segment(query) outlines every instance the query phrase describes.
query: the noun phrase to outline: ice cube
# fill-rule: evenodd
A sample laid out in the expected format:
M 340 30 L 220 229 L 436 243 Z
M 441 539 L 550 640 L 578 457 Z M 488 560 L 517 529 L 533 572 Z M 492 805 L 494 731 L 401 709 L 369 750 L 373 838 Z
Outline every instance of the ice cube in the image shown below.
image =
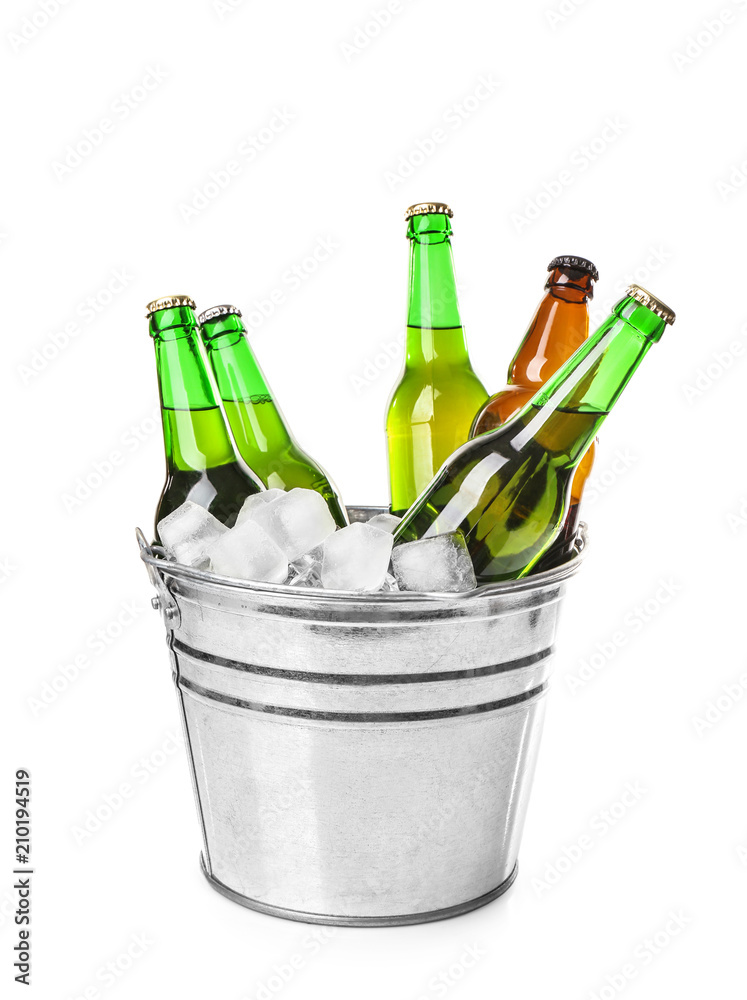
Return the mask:
M 323 545 L 321 580 L 325 589 L 360 592 L 379 590 L 385 580 L 389 564 L 393 541 L 392 534 L 362 523 L 354 523 L 328 536 Z
M 203 507 L 191 501 L 187 500 L 170 514 L 157 523 L 157 531 L 163 545 L 169 556 L 179 563 L 199 568 L 205 568 L 209 565 L 206 550 L 220 537 L 230 530 Z
M 290 586 L 294 587 L 313 588 L 318 589 L 322 587 L 321 580 L 318 574 L 309 569 L 301 573 L 295 573 L 290 576 L 286 582 Z
M 388 572 L 382 585 L 379 590 L 386 593 L 399 591 L 399 587 L 396 579 L 392 574 Z
M 323 546 L 318 546 L 302 556 L 290 565 L 290 576 L 286 582 L 291 586 L 298 586 L 321 587 L 321 566 Z
M 400 544 L 394 548 L 392 555 L 392 569 L 401 590 L 424 592 L 460 592 L 474 589 L 477 584 L 472 562 L 462 532 L 444 534 L 412 542 Z
M 403 518 L 387 513 L 376 515 L 366 522 L 369 526 L 374 527 L 387 532 L 393 533 Z
M 307 573 L 292 575 L 286 582 L 288 586 L 303 588 L 321 588 L 321 583 L 319 578 L 310 572 L 305 572 Z
M 264 529 L 284 552 L 288 562 L 292 562 L 321 543 L 337 529 L 335 522 L 323 497 L 314 490 L 295 488 L 268 503 L 253 505 L 247 515 Z
M 270 503 L 274 501 L 285 494 L 284 490 L 273 488 L 247 497 L 242 507 L 237 516 L 236 525 L 240 524 L 250 516 L 252 511 L 258 506 Z
M 288 562 L 284 554 L 270 537 L 254 520 L 248 519 L 221 536 L 209 549 L 207 553 L 212 571 L 219 575 L 258 582 L 283 583 L 288 575 Z

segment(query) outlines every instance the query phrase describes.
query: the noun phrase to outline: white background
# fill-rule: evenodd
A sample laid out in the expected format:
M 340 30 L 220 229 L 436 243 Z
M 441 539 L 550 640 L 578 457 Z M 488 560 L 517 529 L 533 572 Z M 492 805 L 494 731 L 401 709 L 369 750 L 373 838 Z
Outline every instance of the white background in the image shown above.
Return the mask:
M 747 155 L 743 108 L 745 3 L 536 0 L 513 4 L 403 0 L 368 45 L 359 44 L 381 2 L 233 0 L 222 11 L 208 0 L 69 0 L 46 20 L 32 0 L 11 0 L 2 9 L 3 158 L 0 257 L 4 293 L 2 586 L 4 665 L 0 833 L 0 979 L 4 995 L 23 990 L 12 981 L 12 789 L 17 766 L 33 772 L 34 996 L 265 998 L 274 970 L 300 951 L 305 964 L 280 991 L 284 998 L 554 997 L 612 997 L 623 966 L 634 971 L 623 991 L 631 997 L 734 995 L 740 975 L 747 862 L 744 762 L 745 673 L 743 556 L 747 537 L 747 475 L 744 470 L 745 304 L 743 299 Z M 678 320 L 648 357 L 604 429 L 585 510 L 591 537 L 588 561 L 568 592 L 542 750 L 514 889 L 484 910 L 439 924 L 392 930 L 339 929 L 312 955 L 308 927 L 245 911 L 211 891 L 198 869 L 199 837 L 184 752 L 158 752 L 179 729 L 162 627 L 134 541 L 135 524 L 149 531 L 163 473 L 155 373 L 143 305 L 160 294 L 189 293 L 201 307 L 232 300 L 250 313 L 278 287 L 285 299 L 254 328 L 253 341 L 274 391 L 302 442 L 333 474 L 348 502 L 385 502 L 387 495 L 383 416 L 400 363 L 407 272 L 404 208 L 432 198 L 454 207 L 454 249 L 471 357 L 484 382 L 495 391 L 541 294 L 547 261 L 559 252 L 590 256 L 602 272 L 594 305 L 598 321 L 633 276 L 677 309 Z M 184 208 L 232 158 L 241 170 L 188 221 Z M 334 252 L 293 290 L 282 276 L 307 258 L 321 238 L 335 243 Z M 146 935 L 148 949 L 109 987 L 98 970 L 126 953 L 135 935 Z M 133 795 L 89 836 L 80 830 L 124 781 Z M 281 110 L 290 121 L 250 159 L 237 151 Z M 648 950 L 674 910 L 685 927 Z M 460 957 L 469 945 L 484 953 L 458 981 Z M 106 117 L 113 124 L 93 149 L 85 138 Z M 579 861 L 564 860 L 584 833 L 592 842 Z M 439 127 L 443 138 L 426 157 L 417 148 Z M 629 782 L 640 788 L 635 805 L 617 807 Z

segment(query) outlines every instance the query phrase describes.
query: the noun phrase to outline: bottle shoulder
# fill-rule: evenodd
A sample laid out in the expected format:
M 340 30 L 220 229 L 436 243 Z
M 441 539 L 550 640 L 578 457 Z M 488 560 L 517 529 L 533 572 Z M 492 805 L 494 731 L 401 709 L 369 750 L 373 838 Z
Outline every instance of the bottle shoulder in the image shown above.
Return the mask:
M 584 303 L 570 302 L 549 293 L 538 308 L 537 312 L 510 366 L 509 379 L 520 386 L 536 386 L 538 390 L 568 359 L 588 338 L 589 326 L 588 308 Z
M 157 509 L 156 523 L 175 510 L 186 500 L 191 500 L 211 512 L 223 523 L 229 526 L 233 524 L 245 499 L 263 490 L 262 484 L 240 460 L 204 469 L 181 469 L 167 466 L 166 480 Z
M 387 421 L 412 418 L 418 422 L 436 417 L 440 410 L 443 419 L 447 419 L 449 412 L 458 412 L 469 423 L 488 398 L 487 391 L 474 371 L 456 376 L 447 376 L 440 378 L 419 373 L 406 373 L 392 391 L 387 408 Z
M 401 389 L 419 389 L 425 386 L 433 385 L 443 392 L 448 392 L 452 389 L 460 389 L 476 387 L 485 394 L 485 399 L 489 395 L 478 375 L 470 365 L 457 367 L 449 363 L 432 362 L 425 365 L 406 365 L 393 391 L 393 396 Z
M 478 414 L 473 425 L 472 435 L 496 429 L 508 420 L 533 398 L 535 390 L 516 385 L 507 385 L 503 389 L 491 396 Z

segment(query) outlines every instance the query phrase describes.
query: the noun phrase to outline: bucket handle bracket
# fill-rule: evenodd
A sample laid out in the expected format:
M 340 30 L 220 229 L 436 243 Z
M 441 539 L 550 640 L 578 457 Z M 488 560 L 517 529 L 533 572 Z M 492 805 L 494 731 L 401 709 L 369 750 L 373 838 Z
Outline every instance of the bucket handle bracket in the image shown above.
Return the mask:
M 155 610 L 160 610 L 166 628 L 170 630 L 179 629 L 181 622 L 181 617 L 179 608 L 162 575 L 154 564 L 155 554 L 151 546 L 149 546 L 143 533 L 140 528 L 136 528 L 136 535 L 142 558 L 145 563 L 149 578 L 158 595 L 152 599 L 152 605 Z

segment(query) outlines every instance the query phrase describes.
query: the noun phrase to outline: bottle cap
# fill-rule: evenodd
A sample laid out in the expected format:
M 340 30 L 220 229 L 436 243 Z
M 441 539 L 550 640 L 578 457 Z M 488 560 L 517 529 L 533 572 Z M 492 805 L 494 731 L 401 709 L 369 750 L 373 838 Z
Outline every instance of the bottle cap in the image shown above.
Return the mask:
M 232 315 L 242 316 L 241 310 L 236 306 L 228 304 L 215 306 L 201 312 L 198 317 L 198 322 L 200 325 L 217 318 L 228 315 Z
M 405 219 L 407 221 L 414 216 L 418 215 L 433 214 L 446 214 L 449 218 L 453 217 L 453 210 L 445 203 L 435 202 L 429 203 L 419 203 L 411 206 L 406 210 Z
M 674 311 L 659 299 L 639 285 L 633 284 L 628 287 L 626 291 L 626 295 L 631 297 L 650 310 L 656 315 L 663 319 L 666 324 L 672 325 L 676 317 Z
M 146 318 L 150 318 L 154 313 L 160 310 L 173 308 L 186 307 L 191 308 L 193 311 L 196 307 L 194 300 L 190 297 L 185 295 L 174 295 L 164 297 L 154 300 L 147 304 L 146 309 Z
M 597 268 L 590 260 L 580 257 L 568 255 L 556 256 L 549 264 L 547 268 L 548 272 L 558 267 L 570 267 L 585 271 L 590 274 L 594 281 L 599 281 L 599 274 Z

